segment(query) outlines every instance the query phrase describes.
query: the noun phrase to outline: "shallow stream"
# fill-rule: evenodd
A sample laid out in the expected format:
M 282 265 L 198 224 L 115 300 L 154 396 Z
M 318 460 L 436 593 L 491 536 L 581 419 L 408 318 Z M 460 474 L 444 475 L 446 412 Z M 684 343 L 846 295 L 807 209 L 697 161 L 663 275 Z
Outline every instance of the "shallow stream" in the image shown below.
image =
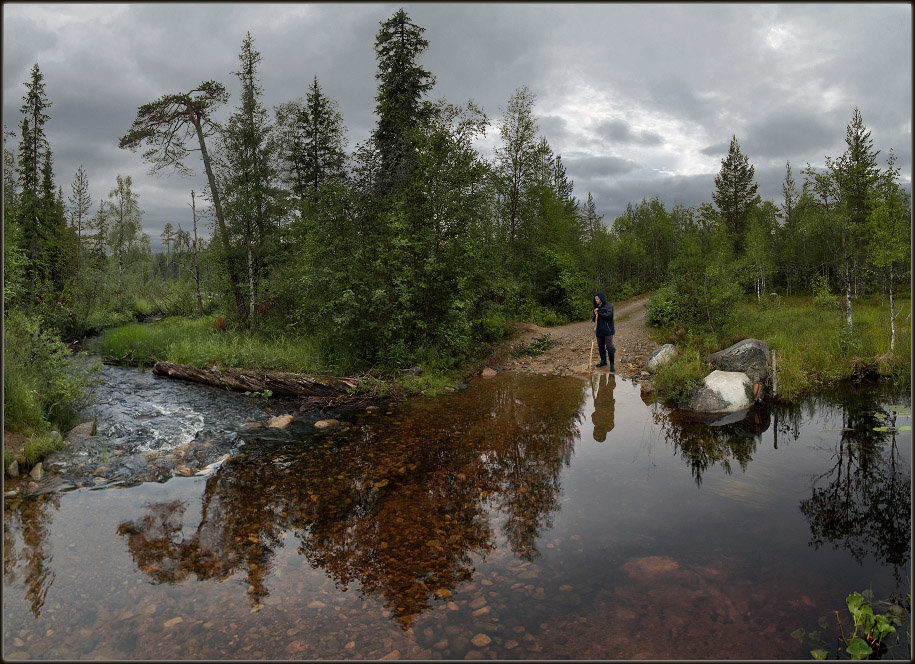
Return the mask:
M 264 428 L 266 419 L 293 407 L 108 366 L 95 410 L 99 434 L 57 462 L 64 489 L 4 500 L 3 659 L 809 659 L 813 647 L 836 653 L 836 610 L 844 617 L 848 593 L 871 588 L 877 601 L 909 593 L 911 577 L 911 397 L 868 391 L 818 396 L 791 408 L 755 412 L 741 422 L 716 427 L 694 424 L 641 399 L 638 384 L 613 376 L 573 377 L 505 374 L 473 381 L 466 390 L 434 398 L 421 397 L 375 411 L 299 414 L 287 430 Z M 893 643 L 889 656 L 909 658 L 911 626 Z M 335 415 L 344 425 L 318 432 L 314 420 Z

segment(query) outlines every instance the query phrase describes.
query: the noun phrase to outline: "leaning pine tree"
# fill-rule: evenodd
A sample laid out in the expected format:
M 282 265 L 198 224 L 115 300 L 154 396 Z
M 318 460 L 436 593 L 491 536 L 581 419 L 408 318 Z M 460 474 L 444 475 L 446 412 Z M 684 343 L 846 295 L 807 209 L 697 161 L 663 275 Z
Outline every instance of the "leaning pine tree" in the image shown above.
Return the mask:
M 226 260 L 234 300 L 242 326 L 248 328 L 248 313 L 240 286 L 239 273 L 223 213 L 221 199 L 204 138 L 212 133 L 214 126 L 210 115 L 214 109 L 228 101 L 228 94 L 223 85 L 214 81 L 206 81 L 187 93 L 165 95 L 157 100 L 139 107 L 130 131 L 120 139 L 119 147 L 134 150 L 144 144 L 150 147 L 142 154 L 144 159 L 152 164 L 151 173 L 170 167 L 184 174 L 191 173 L 183 162 L 189 151 L 186 143 L 193 135 L 197 138 L 214 205 L 218 234 Z

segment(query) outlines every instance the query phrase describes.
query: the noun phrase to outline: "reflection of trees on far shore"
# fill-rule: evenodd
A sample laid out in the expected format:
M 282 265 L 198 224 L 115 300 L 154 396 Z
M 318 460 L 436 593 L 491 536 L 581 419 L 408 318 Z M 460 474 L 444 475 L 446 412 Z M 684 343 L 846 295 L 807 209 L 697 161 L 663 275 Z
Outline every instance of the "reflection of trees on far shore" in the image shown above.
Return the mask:
M 817 549 L 828 542 L 835 549 L 846 548 L 858 562 L 871 555 L 881 562 L 893 566 L 898 582 L 902 570 L 907 568 L 911 550 L 911 475 L 907 464 L 900 464 L 896 436 L 896 413 L 865 397 L 851 400 L 842 412 L 842 428 L 838 433 L 833 455 L 834 464 L 813 481 L 810 498 L 801 501 L 800 509 L 809 522 L 811 533 L 810 545 Z
M 494 507 L 504 516 L 502 527 L 509 546 L 520 557 L 536 556 L 536 540 L 558 509 L 560 470 L 571 461 L 583 394 L 579 380 L 559 377 L 531 379 L 504 375 L 442 399 L 418 401 L 389 416 L 367 416 L 352 427 L 321 438 L 270 451 L 251 441 L 244 455 L 228 460 L 206 483 L 201 519 L 194 530 L 185 527 L 185 506 L 179 502 L 150 505 L 147 514 L 119 527 L 138 566 L 157 582 L 179 582 L 192 573 L 199 578 L 222 578 L 243 569 L 254 605 L 270 592 L 265 585 L 284 532 L 293 532 L 299 541 L 299 551 L 313 567 L 323 569 L 342 589 L 356 583 L 363 593 L 380 597 L 404 629 L 436 600 L 445 600 L 474 573 L 473 556 L 486 556 L 495 545 L 490 509 Z
M 22 501 L 18 509 L 4 509 L 3 548 L 3 557 L 4 577 L 9 581 L 15 581 L 18 575 L 22 575 L 25 588 L 25 597 L 35 618 L 40 616 L 46 597 L 55 577 L 50 564 L 52 558 L 49 540 L 51 510 L 58 511 L 60 506 L 59 495 L 51 493 Z

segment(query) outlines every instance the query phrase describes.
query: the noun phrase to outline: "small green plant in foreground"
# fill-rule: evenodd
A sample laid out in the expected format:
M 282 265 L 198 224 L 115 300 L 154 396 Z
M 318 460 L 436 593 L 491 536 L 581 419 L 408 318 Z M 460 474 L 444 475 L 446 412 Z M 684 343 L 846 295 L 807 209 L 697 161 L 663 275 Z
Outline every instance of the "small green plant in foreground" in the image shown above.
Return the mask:
M 887 615 L 876 614 L 870 604 L 872 600 L 872 593 L 865 591 L 867 595 L 860 593 L 852 593 L 847 597 L 846 602 L 853 619 L 855 628 L 851 637 L 840 636 L 841 640 L 846 643 L 846 649 L 852 659 L 864 659 L 885 647 L 883 641 L 890 633 L 895 633 L 896 629 L 892 623 L 903 626 L 905 618 L 904 610 L 897 604 L 891 604 Z
M 873 608 L 873 592 L 865 589 L 862 593 L 854 592 L 847 596 L 846 603 L 854 624 L 854 632 L 849 636 L 845 636 L 838 610 L 835 612 L 837 627 L 839 633 L 838 640 L 845 645 L 845 650 L 852 660 L 874 659 L 878 658 L 887 651 L 886 638 L 896 632 L 896 627 L 906 625 L 906 609 L 898 602 L 885 602 L 888 606 L 885 614 L 876 613 Z M 827 629 L 828 622 L 825 616 L 819 619 L 820 630 L 807 631 L 803 628 L 796 629 L 791 634 L 802 646 L 806 639 L 812 645 L 827 645 L 822 637 L 822 631 Z M 829 654 L 825 648 L 821 647 L 810 650 L 811 656 L 817 660 L 826 660 Z

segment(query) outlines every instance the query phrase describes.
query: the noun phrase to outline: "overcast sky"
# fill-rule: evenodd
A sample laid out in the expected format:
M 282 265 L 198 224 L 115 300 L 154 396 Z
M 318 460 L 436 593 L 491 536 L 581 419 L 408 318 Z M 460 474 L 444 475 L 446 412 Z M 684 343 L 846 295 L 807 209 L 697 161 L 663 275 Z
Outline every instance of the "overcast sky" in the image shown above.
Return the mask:
M 238 105 L 238 53 L 248 30 L 262 56 L 260 75 L 267 109 L 303 96 L 314 75 L 327 96 L 337 101 L 345 122 L 350 149 L 367 138 L 375 122 L 376 66 L 374 40 L 380 24 L 402 6 L 430 43 L 420 63 L 437 77 L 431 97 L 459 104 L 473 99 L 493 121 L 480 150 L 489 159 L 499 139 L 495 128 L 510 96 L 523 84 L 533 92 L 540 131 L 565 164 L 577 198 L 584 200 L 591 191 L 606 223 L 646 197 L 658 196 L 667 208 L 711 202 L 714 182 L 733 134 L 755 169 L 762 197 L 781 205 L 786 162 L 790 162 L 799 187 L 805 165 L 820 166 L 845 152 L 845 131 L 857 106 L 884 166 L 891 147 L 911 192 L 912 154 L 912 9 L 909 3 L 824 4 L 372 3 L 263 4 L 259 3 L 27 4 L 3 4 L 3 121 L 18 146 L 22 99 L 32 66 L 38 62 L 52 106 L 46 129 L 53 153 L 55 179 L 68 198 L 75 171 L 82 163 L 89 179 L 93 213 L 115 184 L 116 174 L 131 175 L 144 213 L 142 224 L 156 248 L 165 221 L 191 228 L 190 190 L 202 191 L 206 182 L 196 152 L 187 160 L 195 177 L 149 175 L 140 153 L 118 149 L 118 139 L 128 131 L 140 105 L 213 79 L 224 83 L 232 95 L 222 120 Z

